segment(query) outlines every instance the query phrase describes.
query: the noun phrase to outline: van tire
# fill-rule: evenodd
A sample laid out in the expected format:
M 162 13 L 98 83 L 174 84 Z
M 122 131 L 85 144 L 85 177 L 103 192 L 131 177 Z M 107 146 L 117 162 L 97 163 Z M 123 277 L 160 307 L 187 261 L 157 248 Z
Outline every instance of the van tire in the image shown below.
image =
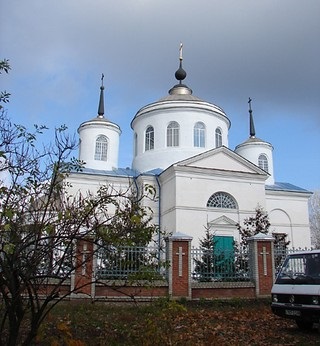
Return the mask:
M 304 330 L 311 330 L 313 326 L 313 322 L 302 320 L 296 320 L 296 323 L 299 329 Z

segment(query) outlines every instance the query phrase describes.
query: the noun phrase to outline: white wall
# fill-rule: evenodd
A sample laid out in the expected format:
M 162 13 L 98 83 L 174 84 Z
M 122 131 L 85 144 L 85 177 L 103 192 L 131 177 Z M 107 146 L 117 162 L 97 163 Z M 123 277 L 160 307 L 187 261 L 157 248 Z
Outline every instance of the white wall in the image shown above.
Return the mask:
M 271 232 L 284 233 L 288 234 L 288 239 L 290 242 L 289 246 L 292 247 L 311 248 L 311 238 L 309 222 L 308 201 L 310 194 L 308 193 L 287 192 L 281 191 L 271 191 L 267 190 L 266 195 L 266 209 L 269 213 L 271 225 Z
M 78 131 L 80 139 L 79 159 L 86 162 L 86 167 L 94 169 L 105 170 L 111 170 L 114 168 L 118 168 L 119 138 L 121 131 L 117 125 L 110 122 L 103 118 L 96 118 L 80 125 Z M 94 160 L 96 139 L 97 139 L 99 135 L 103 135 L 107 137 L 108 141 L 108 150 L 107 161 Z
M 222 144 L 228 148 L 228 131 L 230 122 L 224 113 L 220 111 L 213 105 L 203 102 L 202 103 L 172 102 L 163 104 L 159 102 L 146 107 L 138 112 L 132 123 L 132 127 L 137 136 L 137 142 L 136 155 L 133 160 L 132 167 L 137 170 L 143 172 L 157 168 L 165 169 L 175 162 L 185 159 L 215 147 L 215 130 L 218 126 L 222 132 Z M 178 147 L 167 147 L 166 139 L 167 137 L 167 126 L 172 121 L 176 121 L 180 127 L 180 138 Z M 203 122 L 206 127 L 206 140 L 204 148 L 194 147 L 193 136 L 193 129 L 196 122 Z M 145 132 L 148 126 L 154 127 L 154 135 L 155 141 L 153 150 L 145 151 Z
M 205 227 L 212 221 L 217 219 L 222 216 L 226 216 L 235 223 L 241 222 L 246 217 L 253 215 L 258 204 L 265 208 L 265 191 L 264 182 L 259 179 L 249 181 L 246 175 L 235 177 L 228 176 L 224 177 L 214 175 L 214 169 L 205 175 L 193 174 L 189 171 L 176 171 L 170 167 L 165 173 L 164 177 L 161 176 L 163 200 L 162 201 L 162 227 L 171 231 L 184 233 L 194 238 L 193 245 L 198 245 L 198 240 L 204 236 L 205 232 Z M 219 191 L 223 191 L 232 195 L 238 204 L 240 210 L 234 209 L 207 208 L 207 202 L 211 195 Z M 238 233 L 235 226 L 232 233 L 238 241 Z M 220 226 L 225 231 L 226 227 Z
M 154 176 L 140 176 L 137 181 L 140 187 L 148 183 L 156 188 L 157 194 L 161 193 L 161 230 L 167 232 L 181 232 L 193 237 L 193 246 L 199 246 L 199 239 L 204 237 L 206 225 L 211 224 L 211 230 L 216 231 L 221 235 L 233 235 L 239 242 L 239 235 L 233 223 L 243 223 L 244 219 L 254 215 L 258 203 L 269 213 L 271 225 L 270 232 L 286 233 L 290 242 L 290 247 L 311 247 L 311 241 L 308 214 L 308 206 L 307 202 L 310 194 L 306 193 L 294 193 L 265 190 L 263 181 L 256 179 L 249 180 L 246 174 L 241 177 L 237 177 L 214 175 L 213 171 L 209 174 L 203 175 L 193 172 L 176 171 L 171 167 L 160 176 L 161 189 Z M 125 191 L 134 183 L 132 179 L 125 177 L 74 173 L 67 179 L 70 184 L 69 193 L 75 197 L 80 191 L 84 197 L 87 191 L 95 193 L 100 186 L 108 184 L 117 190 Z M 238 204 L 240 210 L 213 208 L 207 208 L 206 204 L 211 195 L 219 191 L 225 191 L 234 197 Z M 153 209 L 153 222 L 158 225 L 159 219 L 159 201 L 144 200 L 144 205 Z M 219 219 L 226 217 L 230 221 L 224 222 Z
M 245 142 L 241 144 L 236 147 L 235 152 L 248 160 L 253 163 L 257 166 L 259 166 L 258 161 L 260 155 L 262 154 L 266 156 L 268 160 L 268 172 L 270 175 L 267 180 L 265 184 L 273 185 L 275 181 L 274 175 L 273 158 L 273 153 L 272 155 L 273 148 L 271 144 L 260 140 L 256 138 L 250 138 Z

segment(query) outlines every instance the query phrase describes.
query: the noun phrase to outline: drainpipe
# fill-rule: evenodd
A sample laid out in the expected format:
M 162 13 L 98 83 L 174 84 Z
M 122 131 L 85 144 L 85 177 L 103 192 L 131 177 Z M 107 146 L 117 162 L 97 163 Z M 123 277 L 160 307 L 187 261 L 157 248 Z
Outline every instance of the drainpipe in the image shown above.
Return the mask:
M 137 177 L 133 176 L 133 180 L 136 188 L 136 196 L 139 196 L 139 190 L 138 186 L 137 181 L 136 182 Z
M 159 194 L 158 192 L 158 225 L 159 229 L 158 236 L 158 258 L 160 262 L 160 246 L 161 238 L 160 234 L 161 226 L 161 186 L 159 180 L 159 175 L 155 175 L 156 180 L 157 182 Z

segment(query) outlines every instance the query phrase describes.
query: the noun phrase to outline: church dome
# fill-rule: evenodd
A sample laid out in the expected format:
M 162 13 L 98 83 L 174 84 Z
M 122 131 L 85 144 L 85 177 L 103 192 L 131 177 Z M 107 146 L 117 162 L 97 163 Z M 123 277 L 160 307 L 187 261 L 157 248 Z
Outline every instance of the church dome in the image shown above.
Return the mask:
M 182 160 L 200 153 L 222 145 L 228 147 L 228 131 L 231 124 L 223 109 L 211 103 L 205 101 L 194 95 L 192 89 L 182 82 L 188 75 L 182 67 L 182 47 L 180 47 L 180 62 L 179 67 L 175 74 L 178 83 L 170 89 L 168 95 L 156 101 L 141 108 L 136 114 L 131 123 L 131 126 L 134 131 L 134 156 L 132 164 L 132 168 L 142 172 L 149 171 L 158 168 L 165 169 L 175 162 Z

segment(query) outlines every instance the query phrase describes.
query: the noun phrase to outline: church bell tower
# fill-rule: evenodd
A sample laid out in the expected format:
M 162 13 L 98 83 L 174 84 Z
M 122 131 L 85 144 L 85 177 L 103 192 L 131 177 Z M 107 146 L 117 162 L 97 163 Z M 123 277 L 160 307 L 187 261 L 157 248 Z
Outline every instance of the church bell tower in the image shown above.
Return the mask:
M 100 170 L 110 170 L 118 168 L 119 140 L 121 130 L 119 126 L 105 118 L 104 113 L 104 87 L 103 83 L 104 75 L 102 74 L 101 80 L 99 104 L 98 109 L 98 115 L 94 118 L 81 124 L 78 129 L 80 139 L 79 152 L 79 159 L 85 162 L 85 168 Z

